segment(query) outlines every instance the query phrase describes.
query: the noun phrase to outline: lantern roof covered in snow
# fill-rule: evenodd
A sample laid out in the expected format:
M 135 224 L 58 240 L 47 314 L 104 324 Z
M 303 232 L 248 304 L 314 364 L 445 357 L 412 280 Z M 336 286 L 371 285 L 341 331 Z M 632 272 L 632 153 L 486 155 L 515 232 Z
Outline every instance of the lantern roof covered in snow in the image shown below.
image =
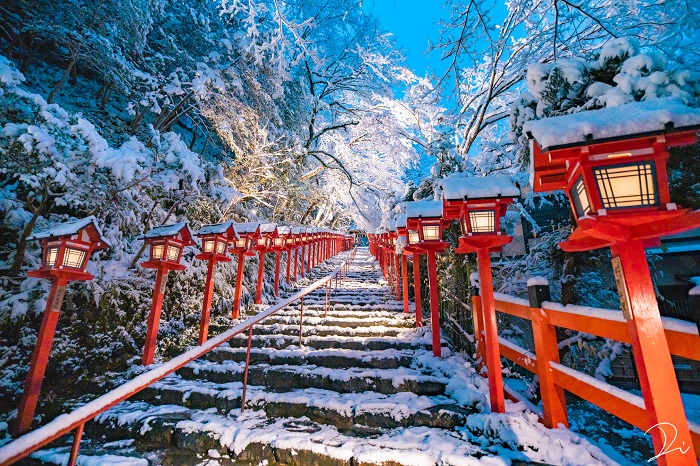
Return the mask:
M 291 227 L 285 226 L 279 226 L 277 229 L 279 235 L 289 235 L 292 231 Z
M 235 229 L 233 221 L 228 221 L 221 223 L 217 224 L 213 224 L 203 225 L 197 233 L 197 236 L 224 234 L 228 235 L 229 238 L 233 238 L 238 239 L 239 237 Z
M 77 235 L 83 232 L 88 236 L 84 239 L 93 243 L 93 249 L 104 249 L 111 246 L 109 242 L 104 237 L 101 230 L 98 225 L 94 216 L 90 216 L 82 219 L 58 224 L 53 227 L 33 234 L 28 240 L 35 240 L 48 239 L 60 237 Z
M 438 186 L 442 193 L 443 200 L 463 200 L 479 198 L 516 197 L 520 196 L 520 190 L 514 183 L 510 176 L 505 176 L 467 177 L 462 174 L 454 174 L 438 181 Z
M 291 230 L 292 234 L 297 235 L 303 233 L 304 229 L 301 227 L 292 227 Z
M 240 235 L 258 234 L 260 231 L 260 224 L 256 222 L 247 222 L 245 223 L 234 223 L 234 227 L 237 233 Z
M 407 215 L 404 213 L 400 213 L 402 214 L 397 214 L 395 217 L 395 222 L 396 228 L 406 228 L 407 226 Z
M 153 228 L 138 238 L 139 239 L 152 239 L 170 237 L 178 237 L 177 239 L 184 242 L 184 245 L 193 245 L 197 243 L 193 240 L 193 236 L 187 221 L 177 223 L 168 225 L 163 225 Z
M 277 224 L 275 223 L 268 223 L 264 224 L 260 224 L 260 232 L 266 234 L 274 234 L 277 230 Z
M 414 202 L 405 202 L 406 210 L 406 214 L 407 218 L 441 218 L 443 213 L 443 201 L 414 201 Z
M 700 130 L 700 110 L 686 105 L 677 96 L 640 102 L 632 102 L 616 107 L 610 107 L 526 122 L 523 129 L 530 138 L 534 138 L 541 147 L 543 152 L 572 146 L 587 145 L 593 141 L 602 142 L 629 137 L 652 136 L 689 129 Z

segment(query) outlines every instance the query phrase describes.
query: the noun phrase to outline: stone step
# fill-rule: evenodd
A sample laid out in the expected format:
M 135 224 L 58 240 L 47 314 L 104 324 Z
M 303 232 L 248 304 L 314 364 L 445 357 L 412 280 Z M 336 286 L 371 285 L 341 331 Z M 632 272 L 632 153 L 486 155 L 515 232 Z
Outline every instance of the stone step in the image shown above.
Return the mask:
M 426 338 L 413 340 L 379 337 L 328 336 L 304 336 L 302 340 L 303 346 L 318 349 L 329 349 L 333 348 L 340 349 L 373 351 L 391 349 L 403 350 L 418 349 L 431 349 L 431 344 Z M 298 337 L 273 334 L 260 335 L 254 333 L 252 340 L 252 347 L 259 348 L 274 348 L 281 349 L 298 345 L 299 341 Z M 229 346 L 234 348 L 247 347 L 248 335 L 239 335 L 228 341 Z
M 314 388 L 328 390 L 340 393 L 356 393 L 370 391 L 386 394 L 393 394 L 401 392 L 411 392 L 415 394 L 429 396 L 444 395 L 447 378 L 427 375 L 419 371 L 407 368 L 387 369 L 362 369 L 358 368 L 334 369 L 310 365 L 292 366 L 273 366 L 265 364 L 256 364 L 249 367 L 248 384 L 264 386 L 272 390 L 284 390 Z M 177 375 L 187 380 L 203 380 L 216 383 L 242 382 L 243 377 L 244 363 L 216 363 L 202 361 L 188 364 L 177 371 Z
M 371 392 L 345 394 L 319 389 L 308 389 L 285 392 L 269 392 L 264 387 L 248 386 L 245 410 L 263 410 L 268 417 L 305 417 L 316 423 L 332 425 L 341 430 L 349 430 L 355 425 L 384 429 L 403 427 L 431 427 L 452 430 L 465 424 L 469 414 L 477 411 L 473 408 L 466 409 L 444 396 L 419 396 L 412 393 L 402 393 L 387 395 Z M 177 377 L 170 377 L 144 390 L 131 400 L 144 401 L 153 405 L 178 405 L 193 409 L 215 409 L 224 416 L 234 409 L 240 409 L 242 384 L 238 382 L 223 384 L 193 382 Z
M 371 352 L 355 350 L 331 349 L 324 350 L 294 349 L 282 349 L 284 350 L 252 348 L 250 355 L 250 364 L 257 364 L 264 363 L 270 365 L 313 365 L 321 367 L 338 368 L 354 368 L 393 369 L 400 367 L 409 367 L 413 361 L 414 351 L 400 351 L 392 349 Z M 202 358 L 209 361 L 225 363 L 230 361 L 237 362 L 245 361 L 247 352 L 245 347 L 237 348 L 223 347 L 210 352 Z
M 357 327 L 353 328 L 334 326 L 304 326 L 302 331 L 304 336 L 347 336 L 370 337 L 376 336 L 391 337 L 397 337 L 406 335 L 415 330 L 411 328 L 389 327 L 380 326 L 364 327 Z M 274 335 L 299 336 L 299 325 L 275 324 L 267 325 L 263 324 L 259 324 L 254 327 L 253 335 Z
M 349 317 L 337 317 L 331 316 L 327 317 L 319 316 L 311 316 L 304 314 L 303 319 L 304 327 L 308 326 L 317 328 L 326 327 L 356 328 L 367 327 L 413 328 L 416 324 L 413 320 L 406 318 L 390 319 L 359 316 L 355 318 Z M 299 315 L 282 315 L 276 314 L 265 319 L 261 325 L 273 325 L 277 324 L 298 326 L 300 322 Z
M 347 307 L 332 307 L 326 312 L 324 306 L 317 305 L 309 306 L 305 304 L 304 309 L 304 317 L 327 317 L 350 318 L 369 318 L 404 319 L 413 321 L 414 317 L 413 313 L 403 314 L 403 306 L 392 310 L 384 309 L 367 309 Z M 290 306 L 276 312 L 273 316 L 299 316 L 299 308 L 296 306 Z M 260 312 L 253 309 L 249 309 L 245 316 L 252 316 Z

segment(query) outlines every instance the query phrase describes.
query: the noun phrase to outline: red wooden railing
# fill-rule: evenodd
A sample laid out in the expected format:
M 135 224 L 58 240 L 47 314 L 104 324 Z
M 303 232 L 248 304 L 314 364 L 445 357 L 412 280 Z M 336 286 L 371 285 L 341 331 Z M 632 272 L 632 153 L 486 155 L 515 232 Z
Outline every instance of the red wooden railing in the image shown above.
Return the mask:
M 557 303 L 545 302 L 538 308 L 531 308 L 528 300 L 495 293 L 496 311 L 525 319 L 532 323 L 535 353 L 499 337 L 500 355 L 538 376 L 542 403 L 541 420 L 549 427 L 555 427 L 560 424 L 568 425 L 567 411 L 564 390 L 578 396 L 644 431 L 650 428 L 643 398 L 560 364 L 556 327 L 561 327 L 626 343 L 631 343 L 628 327 L 620 311 L 605 309 L 593 309 L 570 305 L 566 306 Z M 662 317 L 666 337 L 671 354 L 694 360 L 700 360 L 700 339 L 695 324 Z M 478 312 L 473 312 L 478 357 L 484 361 L 482 325 Z M 693 445 L 696 452 L 700 452 L 700 425 L 689 421 Z M 522 401 L 523 397 L 509 387 L 504 387 L 507 396 L 515 401 Z M 473 309 L 481 309 L 480 297 L 475 295 L 472 299 Z
M 174 372 L 180 368 L 204 355 L 220 345 L 245 331 L 249 332 L 242 398 L 242 411 L 244 406 L 253 327 L 257 324 L 296 301 L 301 299 L 300 313 L 303 313 L 303 298 L 310 293 L 322 287 L 326 286 L 326 311 L 330 302 L 330 290 L 335 279 L 335 287 L 348 274 L 350 265 L 354 259 L 357 248 L 353 248 L 347 255 L 342 263 L 329 274 L 296 293 L 202 344 L 163 364 L 140 375 L 128 382 L 69 413 L 61 415 L 45 425 L 20 437 L 8 444 L 0 447 L 0 465 L 8 465 L 26 457 L 37 450 L 75 429 L 74 439 L 68 465 L 75 465 L 85 424 L 100 414 Z M 300 323 L 300 343 L 303 330 Z

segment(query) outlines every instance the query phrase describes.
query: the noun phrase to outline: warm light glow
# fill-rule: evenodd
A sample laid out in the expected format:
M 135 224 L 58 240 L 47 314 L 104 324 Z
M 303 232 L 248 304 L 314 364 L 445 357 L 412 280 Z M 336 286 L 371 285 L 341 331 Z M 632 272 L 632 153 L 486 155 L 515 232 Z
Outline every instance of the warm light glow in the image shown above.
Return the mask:
M 491 210 L 486 210 L 482 211 L 472 211 L 468 212 L 470 227 L 472 233 L 494 233 L 496 228 L 495 223 L 495 211 Z
M 257 245 L 261 246 L 265 246 L 268 238 L 262 237 L 257 240 Z
M 167 260 L 174 261 L 178 261 L 181 248 L 177 246 L 173 245 L 168 245 L 167 252 Z
M 63 264 L 65 266 L 75 268 L 82 268 L 84 261 L 86 257 L 86 251 L 82 250 L 70 248 L 65 249 Z
M 217 240 L 217 245 L 216 249 L 217 254 L 225 254 L 226 242 L 225 240 Z
M 203 242 L 202 251 L 205 253 L 209 253 L 213 252 L 214 248 L 214 240 L 203 240 Z
M 594 173 L 603 206 L 605 209 L 655 205 L 657 201 L 655 185 L 655 175 L 651 162 L 613 167 L 605 167 L 594 169 Z
M 53 267 L 55 265 L 59 248 L 57 247 L 52 247 L 47 250 L 46 255 L 45 266 L 49 267 Z
M 590 203 L 589 202 L 587 193 L 582 176 L 574 185 L 571 192 L 571 196 L 573 200 L 577 215 L 579 217 L 586 215 L 591 211 Z
M 278 237 L 274 238 L 274 245 L 277 246 L 282 246 L 284 243 L 284 238 L 282 237 Z
M 409 230 L 408 233 L 408 240 L 409 244 L 416 244 L 420 241 L 419 236 L 419 234 L 417 230 Z
M 241 238 L 235 241 L 235 247 L 238 248 L 246 248 L 246 243 L 247 239 L 245 237 L 241 237 Z
M 164 250 L 164 246 L 163 244 L 159 244 L 157 245 L 153 245 L 151 249 L 151 255 L 152 259 L 163 259 Z
M 439 225 L 422 224 L 423 238 L 424 241 L 433 241 L 441 239 L 440 233 L 440 229 Z
M 287 237 L 286 242 L 287 245 L 293 245 L 295 241 L 295 240 L 292 236 L 288 236 L 290 237 Z

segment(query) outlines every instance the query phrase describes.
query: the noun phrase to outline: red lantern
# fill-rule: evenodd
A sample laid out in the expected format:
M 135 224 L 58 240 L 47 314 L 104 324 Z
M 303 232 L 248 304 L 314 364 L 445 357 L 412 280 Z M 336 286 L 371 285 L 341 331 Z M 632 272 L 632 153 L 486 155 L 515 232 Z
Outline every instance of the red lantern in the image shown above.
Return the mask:
M 609 246 L 613 256 L 613 264 L 624 317 L 628 324 L 649 425 L 672 424 L 677 430 L 676 443 L 689 450 L 664 451 L 665 435 L 662 429 L 651 429 L 651 433 L 659 464 L 695 464 L 696 460 L 692 442 L 645 255 L 645 247 L 658 245 L 660 237 L 700 226 L 700 211 L 691 212 L 671 202 L 666 167 L 670 147 L 695 144 L 700 126 L 700 110 L 687 107 L 677 99 L 658 99 L 530 122 L 524 126 L 530 140 L 534 175 L 533 188 L 537 192 L 565 189 L 577 220 L 577 227 L 561 246 L 564 251 L 583 251 Z
M 452 176 L 439 181 L 438 185 L 442 193 L 445 215 L 449 219 L 459 219 L 462 233 L 459 239 L 460 246 L 455 252 L 463 254 L 476 252 L 481 288 L 482 308 L 473 312 L 481 312 L 484 323 L 484 336 L 477 335 L 478 352 L 485 351 L 490 393 L 491 408 L 493 412 L 505 413 L 505 406 L 496 316 L 491 269 L 490 254 L 501 250 L 502 246 L 510 242 L 513 237 L 500 234 L 500 218 L 504 215 L 509 205 L 520 195 L 520 191 L 509 176 L 472 177 Z
M 405 203 L 410 247 L 415 247 L 414 251 L 420 251 L 426 253 L 427 257 L 430 298 L 432 343 L 434 356 L 441 357 L 441 348 L 439 314 L 439 301 L 436 265 L 436 254 L 442 252 L 448 248 L 448 243 L 442 241 L 443 226 L 445 222 L 442 217 L 443 213 L 443 201 L 419 201 Z M 418 240 L 415 244 L 410 243 L 411 231 L 417 232 Z
M 39 240 L 42 246 L 42 266 L 37 270 L 27 272 L 28 276 L 52 280 L 51 287 L 31 361 L 18 409 L 17 419 L 13 426 L 13 431 L 16 435 L 30 430 L 36 408 L 64 295 L 69 281 L 87 281 L 95 277 L 84 270 L 92 252 L 110 247 L 108 241 L 103 237 L 94 217 L 90 216 L 84 219 L 61 224 L 50 229 L 33 235 L 29 240 Z
M 201 345 L 207 340 L 208 334 L 209 319 L 213 293 L 215 267 L 217 262 L 230 262 L 231 258 L 228 255 L 228 244 L 237 240 L 238 236 L 235 231 L 232 220 L 220 224 L 206 225 L 202 226 L 197 235 L 202 241 L 201 253 L 195 256 L 196 259 L 204 260 L 208 260 L 208 267 L 207 276 L 205 284 L 203 304 L 200 325 L 198 344 Z
M 245 260 L 246 256 L 254 256 L 255 253 L 253 249 L 260 237 L 260 224 L 255 222 L 247 223 L 234 223 L 234 228 L 239 238 L 233 243 L 230 252 L 238 255 L 236 284 L 234 292 L 234 299 L 232 313 L 232 318 L 237 320 L 240 316 L 240 312 L 243 282 Z
M 186 221 L 176 224 L 160 226 L 152 229 L 138 238 L 145 240 L 150 246 L 149 260 L 140 264 L 143 268 L 153 268 L 157 270 L 156 281 L 151 308 L 149 316 L 147 333 L 142 361 L 143 366 L 152 364 L 156 347 L 158 330 L 163 300 L 166 288 L 167 275 L 170 270 L 185 270 L 186 266 L 180 263 L 184 247 L 196 244 L 192 238 L 192 234 Z

